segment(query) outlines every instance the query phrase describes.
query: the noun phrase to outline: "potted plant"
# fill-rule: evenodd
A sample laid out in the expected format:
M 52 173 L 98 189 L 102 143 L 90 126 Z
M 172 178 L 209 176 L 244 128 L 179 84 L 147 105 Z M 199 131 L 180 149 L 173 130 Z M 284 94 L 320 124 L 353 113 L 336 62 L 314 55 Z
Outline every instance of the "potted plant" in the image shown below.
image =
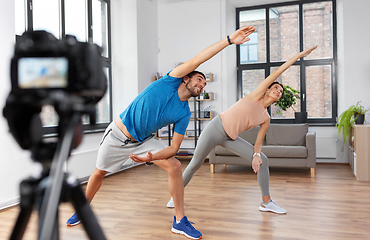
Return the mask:
M 204 99 L 209 99 L 210 98 L 209 93 L 204 90 L 203 96 L 204 94 Z
M 359 103 L 361 102 L 357 102 L 356 105 L 352 105 L 339 116 L 338 121 L 336 125 L 338 128 L 338 134 L 342 133 L 343 137 L 343 145 L 342 150 L 343 152 L 344 145 L 347 138 L 349 138 L 351 131 L 351 127 L 355 124 L 353 123 L 359 124 L 363 124 L 365 115 L 370 109 L 366 109 Z
M 300 91 L 296 90 L 293 88 L 287 85 L 283 85 L 284 87 L 284 92 L 282 96 L 275 104 L 278 108 L 276 111 L 276 114 L 281 114 L 281 110 L 285 111 L 290 108 L 292 108 L 295 113 L 295 122 L 298 123 L 302 123 L 306 121 L 307 117 L 307 112 L 297 112 L 293 106 L 297 103 L 300 98 Z
M 370 112 L 370 107 L 369 109 L 365 109 L 360 103 L 360 100 L 359 103 L 358 101 L 354 107 L 354 113 L 355 123 L 358 124 L 363 124 L 365 121 L 365 115 L 369 110 Z

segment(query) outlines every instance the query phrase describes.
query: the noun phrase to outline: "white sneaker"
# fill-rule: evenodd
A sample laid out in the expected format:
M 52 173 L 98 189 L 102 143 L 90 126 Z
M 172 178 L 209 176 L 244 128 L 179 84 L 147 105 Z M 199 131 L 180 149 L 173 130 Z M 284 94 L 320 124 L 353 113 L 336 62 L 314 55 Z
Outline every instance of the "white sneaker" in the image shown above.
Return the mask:
M 260 211 L 269 212 L 273 212 L 279 214 L 286 214 L 286 210 L 280 207 L 271 199 L 266 205 L 262 200 L 261 202 L 261 206 L 259 208 Z
M 169 208 L 174 208 L 175 207 L 174 204 L 172 196 L 171 199 L 168 201 L 167 206 Z

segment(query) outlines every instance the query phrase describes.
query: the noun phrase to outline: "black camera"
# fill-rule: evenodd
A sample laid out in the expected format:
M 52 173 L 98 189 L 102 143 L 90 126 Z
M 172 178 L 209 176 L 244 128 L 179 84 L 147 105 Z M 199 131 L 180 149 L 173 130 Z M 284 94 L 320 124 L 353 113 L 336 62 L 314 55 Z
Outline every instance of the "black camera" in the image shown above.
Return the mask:
M 44 105 L 53 105 L 59 116 L 58 135 L 63 135 L 67 124 L 74 113 L 90 115 L 90 124 L 95 124 L 96 116 L 95 104 L 104 96 L 107 88 L 107 80 L 104 73 L 101 54 L 102 50 L 98 45 L 85 42 L 80 42 L 73 36 L 68 36 L 62 40 L 56 39 L 51 33 L 44 31 L 27 31 L 17 38 L 14 51 L 14 55 L 11 61 L 11 91 L 7 99 L 3 114 L 7 118 L 10 131 L 14 137 L 23 149 L 28 149 L 39 144 L 42 140 L 43 130 L 40 115 L 41 110 Z M 82 130 L 82 121 L 79 125 Z
M 48 93 L 53 90 L 62 90 L 69 94 L 83 97 L 86 102 L 97 102 L 104 96 L 107 86 L 106 78 L 102 66 L 101 48 L 98 45 L 85 42 L 80 42 L 73 36 L 67 35 L 66 39 L 60 40 L 56 39 L 51 33 L 44 31 L 31 31 L 23 33 L 17 40 L 15 47 L 14 55 L 11 62 L 12 93 L 17 95 L 32 94 L 36 97 L 45 98 Z

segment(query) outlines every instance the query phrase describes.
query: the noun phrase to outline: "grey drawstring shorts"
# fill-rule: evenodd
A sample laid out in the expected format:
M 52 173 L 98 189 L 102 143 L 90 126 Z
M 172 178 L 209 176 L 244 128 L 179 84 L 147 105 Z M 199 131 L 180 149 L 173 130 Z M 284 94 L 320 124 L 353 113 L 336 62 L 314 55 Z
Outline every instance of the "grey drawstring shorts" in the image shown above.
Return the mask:
M 133 161 L 128 157 L 133 154 L 140 156 L 145 156 L 148 151 L 155 153 L 165 148 L 158 140 L 154 138 L 154 134 L 142 142 L 134 141 L 127 137 L 123 133 L 113 121 L 107 128 L 105 132 L 101 141 L 97 159 L 96 167 L 101 170 L 111 172 L 115 172 L 119 171 L 123 164 L 127 161 Z

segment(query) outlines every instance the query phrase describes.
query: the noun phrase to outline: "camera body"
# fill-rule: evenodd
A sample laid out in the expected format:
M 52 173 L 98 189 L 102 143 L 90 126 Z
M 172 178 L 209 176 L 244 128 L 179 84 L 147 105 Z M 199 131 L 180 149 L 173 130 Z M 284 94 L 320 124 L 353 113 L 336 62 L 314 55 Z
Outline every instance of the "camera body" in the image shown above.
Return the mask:
M 61 90 L 71 95 L 83 97 L 87 103 L 93 101 L 96 103 L 104 96 L 107 86 L 106 78 L 102 66 L 101 48 L 95 44 L 77 41 L 75 37 L 67 35 L 66 39 L 60 40 L 56 39 L 51 33 L 44 31 L 30 31 L 24 33 L 18 38 L 15 46 L 14 55 L 11 61 L 11 73 L 12 93 L 16 95 L 33 95 L 34 97 L 45 98 L 48 92 L 55 90 Z
M 42 107 L 47 104 L 53 105 L 59 116 L 58 135 L 63 135 L 70 120 L 77 114 L 89 114 L 91 123 L 94 124 L 96 115 L 95 105 L 105 94 L 107 87 L 107 80 L 103 70 L 101 49 L 98 45 L 79 41 L 73 36 L 68 36 L 62 40 L 56 39 L 51 33 L 44 31 L 29 31 L 24 33 L 17 40 L 14 51 L 14 55 L 11 61 L 11 91 L 7 99 L 3 114 L 8 121 L 10 131 L 19 144 L 24 149 L 29 149 L 33 147 L 42 148 L 43 132 L 40 114 Z M 75 139 L 80 139 L 82 134 L 82 127 L 80 127 Z M 81 116 L 79 125 L 82 126 Z

